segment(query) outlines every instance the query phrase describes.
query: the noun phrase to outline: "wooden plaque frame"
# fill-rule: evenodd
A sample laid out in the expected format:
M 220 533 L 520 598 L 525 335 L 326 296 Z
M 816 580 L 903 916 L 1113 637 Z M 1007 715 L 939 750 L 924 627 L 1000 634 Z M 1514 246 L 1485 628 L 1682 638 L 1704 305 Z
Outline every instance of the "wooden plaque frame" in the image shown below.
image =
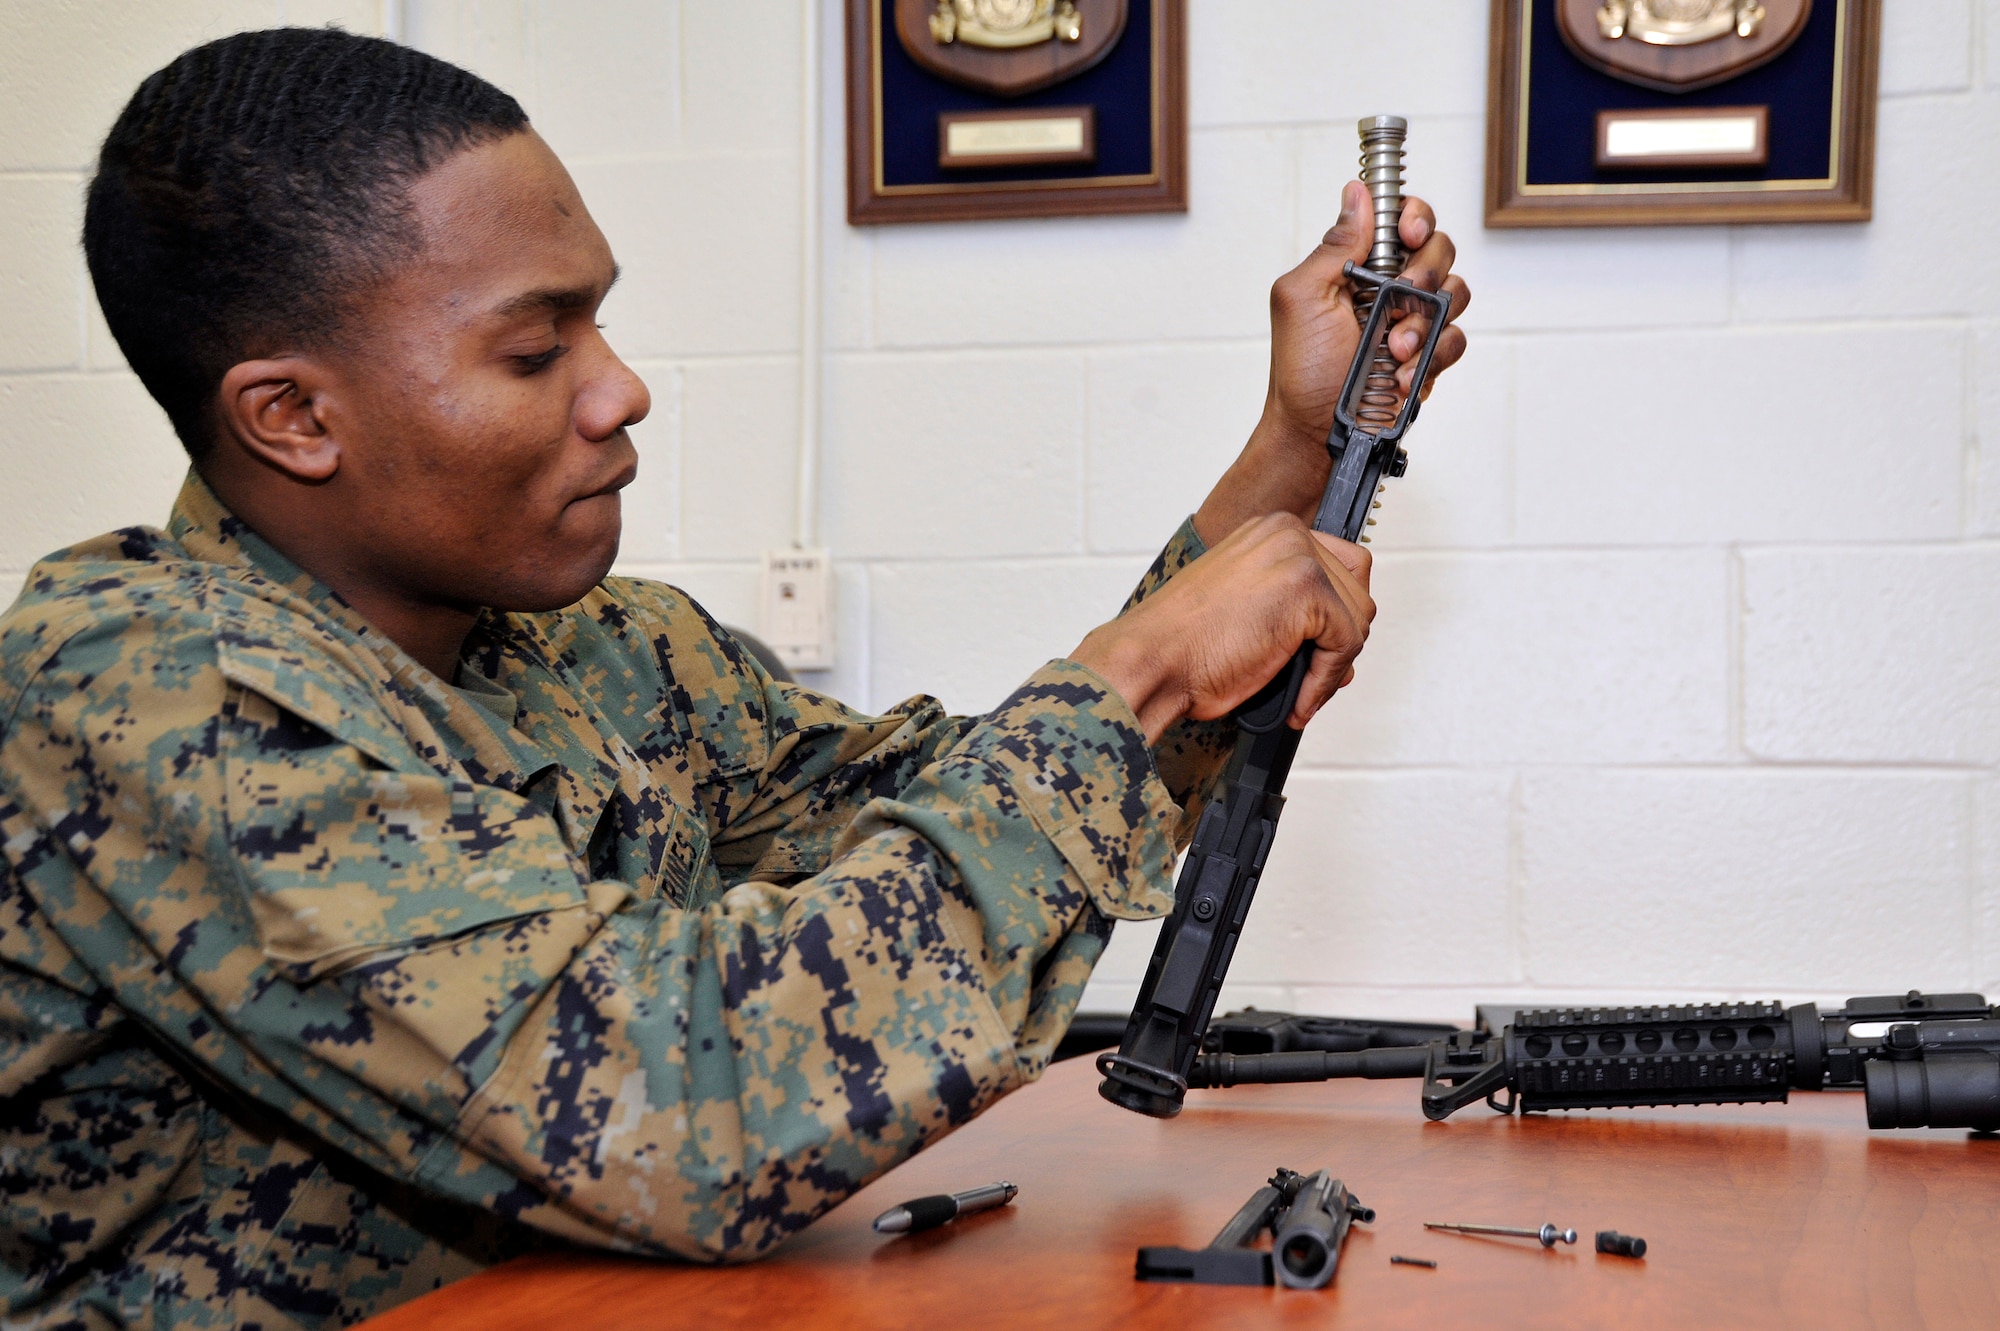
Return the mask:
M 1526 167 L 1527 126 L 1534 108 L 1527 104 L 1527 70 L 1539 52 L 1531 48 L 1528 6 L 1554 0 L 1490 0 L 1485 223 L 1498 228 L 1868 220 L 1871 215 L 1881 0 L 1816 0 L 1836 11 L 1831 138 L 1828 170 L 1822 178 L 1731 180 L 1634 179 L 1627 181 L 1530 184 Z
M 883 180 L 880 43 L 898 39 L 883 21 L 881 0 L 846 0 L 846 66 L 848 169 L 848 221 L 855 225 L 930 221 L 1187 211 L 1187 130 L 1185 54 L 1185 0 L 1129 0 L 1130 5 L 1150 7 L 1152 171 L 1142 174 L 999 180 L 973 180 L 892 186 Z

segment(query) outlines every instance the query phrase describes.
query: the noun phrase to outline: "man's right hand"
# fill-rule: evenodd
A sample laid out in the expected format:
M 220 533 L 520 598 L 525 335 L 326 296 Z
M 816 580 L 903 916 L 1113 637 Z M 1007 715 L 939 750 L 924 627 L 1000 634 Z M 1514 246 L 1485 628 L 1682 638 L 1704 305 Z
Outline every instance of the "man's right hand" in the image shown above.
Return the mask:
M 1353 662 L 1364 644 L 1376 609 L 1368 590 L 1371 557 L 1361 547 L 1311 529 L 1294 515 L 1270 514 L 1244 524 L 1125 614 L 1091 632 L 1070 656 L 1112 685 L 1132 708 L 1151 742 L 1182 716 L 1202 720 L 1225 716 L 1276 675 L 1303 642 L 1317 648 L 1288 723 L 1299 729 L 1353 673 Z

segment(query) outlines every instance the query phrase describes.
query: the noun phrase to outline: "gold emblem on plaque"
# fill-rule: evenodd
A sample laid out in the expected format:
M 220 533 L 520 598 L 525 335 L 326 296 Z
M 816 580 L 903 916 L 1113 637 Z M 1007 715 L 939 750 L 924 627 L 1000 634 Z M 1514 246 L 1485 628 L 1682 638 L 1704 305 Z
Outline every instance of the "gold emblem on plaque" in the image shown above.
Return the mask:
M 1600 34 L 1611 41 L 1626 37 L 1657 46 L 1689 46 L 1710 41 L 1732 33 L 1743 39 L 1755 37 L 1765 18 L 1765 10 L 1759 0 L 1602 0 L 1595 17 Z
M 896 41 L 915 64 L 932 75 L 985 94 L 1013 98 L 1075 78 L 1103 60 L 1118 43 L 1127 25 L 1128 0 L 893 0 Z M 869 0 L 886 7 L 888 0 Z
M 1074 0 L 939 0 L 928 21 L 932 38 L 939 44 L 963 43 L 974 46 L 1003 49 L 1031 46 L 1052 40 L 1076 43 L 1082 36 L 1081 19 Z
M 1625 82 L 1670 93 L 1689 92 L 1725 83 L 1773 60 L 1791 48 L 1805 30 L 1813 9 L 1812 0 L 1552 0 L 1563 42 L 1582 62 Z

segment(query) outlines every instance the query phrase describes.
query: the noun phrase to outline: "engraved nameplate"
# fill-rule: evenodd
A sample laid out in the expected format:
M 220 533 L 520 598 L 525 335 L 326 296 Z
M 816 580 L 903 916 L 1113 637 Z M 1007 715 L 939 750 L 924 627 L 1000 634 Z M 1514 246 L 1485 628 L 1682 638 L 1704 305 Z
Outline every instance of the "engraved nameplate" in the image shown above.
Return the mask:
M 1662 167 L 1764 167 L 1768 158 L 1768 106 L 1703 108 L 1683 110 L 1610 110 L 1598 112 L 1596 164 L 1599 168 Z
M 1087 107 L 1036 108 L 1032 111 L 946 112 L 939 115 L 939 165 L 945 168 L 989 167 L 1034 164 L 1088 163 L 1094 160 L 1094 112 Z

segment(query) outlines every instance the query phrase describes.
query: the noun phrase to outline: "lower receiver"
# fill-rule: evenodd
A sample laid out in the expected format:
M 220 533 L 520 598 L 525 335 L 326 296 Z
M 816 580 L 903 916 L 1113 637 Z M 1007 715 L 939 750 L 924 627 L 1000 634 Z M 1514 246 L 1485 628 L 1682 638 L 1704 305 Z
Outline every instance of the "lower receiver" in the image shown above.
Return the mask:
M 1300 739 L 1287 722 L 1314 651 L 1310 642 L 1300 647 L 1285 668 L 1233 714 L 1239 733 L 1231 756 L 1200 819 L 1176 884 L 1175 904 L 1158 938 L 1120 1047 L 1099 1057 L 1100 1093 L 1115 1104 L 1154 1117 L 1171 1117 L 1180 1111 L 1190 1072 L 1270 850 L 1284 799 L 1281 793 Z M 1420 392 L 1402 398 L 1369 369 L 1386 359 L 1390 332 L 1415 318 L 1425 330 L 1409 382 L 1422 385 L 1449 314 L 1450 298 L 1397 279 L 1384 279 L 1348 263 L 1345 276 L 1373 299 L 1326 444 L 1334 464 L 1313 529 L 1354 541 L 1361 537 L 1382 479 L 1402 474 L 1407 459 L 1399 443 L 1421 404 Z

